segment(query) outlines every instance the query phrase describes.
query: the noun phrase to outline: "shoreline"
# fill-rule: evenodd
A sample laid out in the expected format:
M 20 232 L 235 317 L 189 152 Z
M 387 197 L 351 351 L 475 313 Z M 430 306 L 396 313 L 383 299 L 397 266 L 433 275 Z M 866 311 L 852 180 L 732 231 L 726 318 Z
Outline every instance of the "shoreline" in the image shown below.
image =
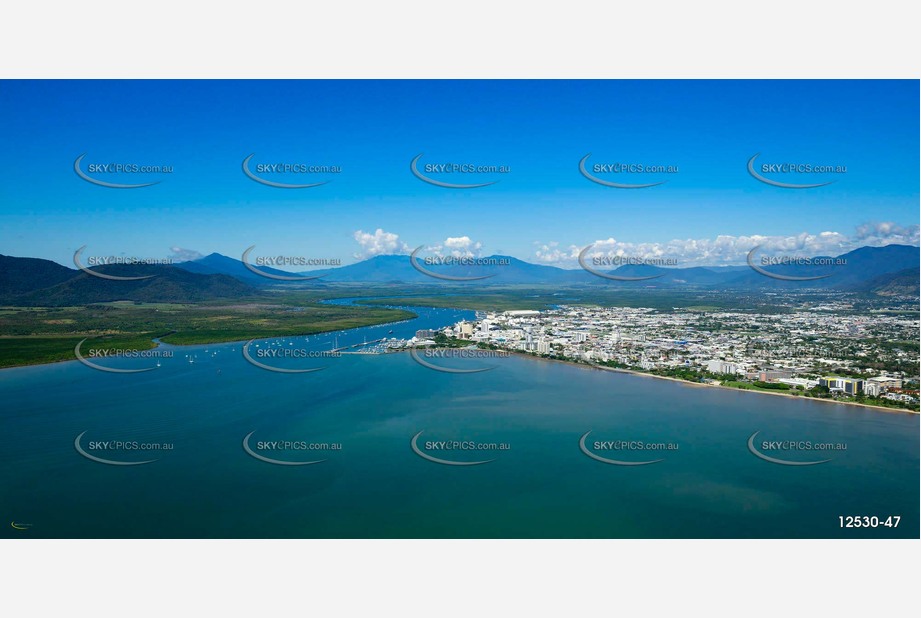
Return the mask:
M 340 332 L 353 329 L 333 329 L 319 331 L 312 333 L 260 336 L 251 339 L 231 340 L 221 340 L 181 344 L 163 341 L 158 337 L 153 337 L 151 340 L 155 345 L 145 350 L 154 350 L 164 346 L 171 346 L 177 348 L 190 348 L 196 346 L 236 344 L 244 344 L 250 341 L 287 337 L 296 337 L 321 335 Z M 50 366 L 68 362 L 78 362 L 77 357 L 49 361 L 29 363 L 0 367 L 1 371 L 31 367 Z M 415 317 L 406 319 L 354 327 L 356 329 L 386 326 L 394 324 L 398 324 L 411 321 L 420 317 L 416 315 Z M 26 337 L 5 336 L 0 338 L 15 339 L 21 339 Z M 59 338 L 75 338 L 78 336 L 64 335 Z
M 413 317 L 385 322 L 367 324 L 346 329 L 338 329 L 322 330 L 312 333 L 301 333 L 297 334 L 258 336 L 253 338 L 236 340 L 217 340 L 183 344 L 179 344 L 161 340 L 161 338 L 175 333 L 175 331 L 150 339 L 155 345 L 146 350 L 158 349 L 161 345 L 172 346 L 179 348 L 206 345 L 217 345 L 238 343 L 242 344 L 248 341 L 284 337 L 294 337 L 320 335 L 348 330 L 384 326 L 409 322 L 419 318 L 418 314 L 405 309 L 400 309 L 413 314 Z M 30 367 L 47 366 L 76 361 L 76 357 L 38 362 L 28 362 L 21 364 L 0 367 L 0 371 Z M 53 338 L 75 338 L 80 337 L 91 338 L 88 335 L 59 334 L 61 335 L 29 335 L 25 336 L 5 335 L 0 335 L 0 339 L 23 339 L 31 337 L 48 339 Z M 319 304 L 350 306 L 362 306 L 355 302 L 343 303 L 336 301 L 352 301 L 366 297 L 344 297 L 346 298 L 319 299 Z
M 852 406 L 893 413 L 902 413 L 914 415 L 920 415 L 921 411 L 904 408 L 895 408 L 855 402 L 792 395 L 787 393 L 762 391 L 751 389 L 744 389 L 720 385 L 688 381 L 680 378 L 656 375 L 635 370 L 602 366 L 576 362 L 571 360 L 555 358 L 546 358 L 529 354 L 523 352 L 506 350 L 517 356 L 540 361 L 546 361 L 565 364 L 593 370 L 599 370 L 671 381 L 687 386 L 716 388 L 734 392 L 744 392 L 783 397 L 795 400 Z
M 670 381 L 693 387 L 708 387 L 737 392 L 748 392 L 772 396 L 785 397 L 789 399 L 802 400 L 859 407 L 893 413 L 901 413 L 919 415 L 920 411 L 847 401 L 792 395 L 788 393 L 739 388 L 699 382 L 693 382 L 679 378 L 658 375 L 635 370 L 582 363 L 567 359 L 542 357 L 515 350 L 502 350 L 520 357 L 571 365 L 589 369 L 607 371 Z M 249 340 L 220 341 L 185 344 L 176 344 L 162 341 L 154 337 L 151 341 L 156 345 L 152 349 L 158 348 L 162 345 L 173 346 L 178 348 L 205 345 L 216 345 L 238 343 L 244 343 Z M 5 367 L 0 367 L 0 371 L 28 367 L 49 366 L 67 362 L 77 362 L 76 358 L 39 363 L 30 363 Z M 418 313 L 412 318 L 356 327 L 356 329 L 403 323 L 418 319 Z M 275 335 L 277 336 L 259 337 L 254 339 L 268 339 L 286 336 L 294 337 L 311 335 Z M 311 334 L 318 335 L 344 330 L 335 328 L 335 330 L 321 331 Z M 349 298 L 333 300 L 353 300 Z

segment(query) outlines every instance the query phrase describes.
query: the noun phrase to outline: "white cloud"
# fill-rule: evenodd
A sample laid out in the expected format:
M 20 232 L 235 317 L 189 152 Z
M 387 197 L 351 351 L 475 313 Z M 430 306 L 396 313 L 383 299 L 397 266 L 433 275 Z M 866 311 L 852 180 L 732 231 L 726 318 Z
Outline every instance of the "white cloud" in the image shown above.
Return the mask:
M 353 237 L 361 247 L 361 251 L 353 254 L 356 259 L 365 259 L 379 255 L 398 254 L 407 254 L 411 252 L 411 248 L 404 242 L 400 240 L 397 234 L 386 232 L 379 227 L 373 234 L 358 230 L 353 233 Z
M 175 262 L 184 262 L 197 260 L 203 257 L 201 253 L 195 250 L 182 248 L 183 247 L 174 246 L 169 249 L 173 253 L 169 257 Z
M 919 225 L 905 227 L 889 222 L 859 225 L 852 236 L 833 231 L 824 231 L 816 233 L 803 232 L 792 236 L 764 236 L 760 235 L 740 236 L 719 235 L 715 238 L 697 239 L 676 239 L 662 243 L 638 243 L 619 241 L 614 238 L 596 240 L 587 257 L 605 256 L 609 257 L 658 258 L 676 258 L 680 267 L 701 266 L 743 265 L 749 250 L 760 244 L 764 251 L 784 252 L 789 255 L 807 256 L 826 255 L 836 256 L 863 246 L 882 246 L 893 244 L 919 245 Z M 561 248 L 557 242 L 541 243 L 536 241 L 535 262 L 571 268 L 578 267 L 577 257 L 586 245 L 571 245 L 567 248 Z
M 472 240 L 467 236 L 449 237 L 442 242 L 433 246 L 428 247 L 428 250 L 437 255 L 442 256 L 448 255 L 454 257 L 478 257 L 482 248 L 482 243 Z
M 534 243 L 539 246 L 535 251 L 535 256 L 538 262 L 544 264 L 563 264 L 570 261 L 574 263 L 577 258 L 581 248 L 572 245 L 569 249 L 559 249 L 559 242 L 551 242 L 547 243 Z
M 865 245 L 869 244 L 874 245 L 896 244 L 919 245 L 919 225 L 914 225 L 905 227 L 899 226 L 891 222 L 879 222 L 877 223 L 866 223 L 857 227 L 857 238 Z

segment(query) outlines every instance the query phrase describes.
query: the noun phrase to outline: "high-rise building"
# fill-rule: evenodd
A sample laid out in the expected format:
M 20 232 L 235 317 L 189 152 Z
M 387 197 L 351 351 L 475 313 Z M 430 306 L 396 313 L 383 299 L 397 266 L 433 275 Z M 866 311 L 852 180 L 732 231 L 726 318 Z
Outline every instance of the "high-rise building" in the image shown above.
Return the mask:
M 864 391 L 864 380 L 860 379 L 831 376 L 827 377 L 819 378 L 819 384 L 827 387 L 831 390 L 839 390 L 847 394 L 854 395 Z
M 732 374 L 740 372 L 737 364 L 718 359 L 707 361 L 706 368 L 708 372 L 718 374 Z

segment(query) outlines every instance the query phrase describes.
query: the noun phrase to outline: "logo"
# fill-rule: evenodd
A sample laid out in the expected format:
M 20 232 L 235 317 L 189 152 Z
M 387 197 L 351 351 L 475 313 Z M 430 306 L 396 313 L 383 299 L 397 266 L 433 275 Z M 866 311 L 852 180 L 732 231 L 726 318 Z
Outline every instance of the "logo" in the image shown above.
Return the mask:
M 454 374 L 464 374 L 479 373 L 496 369 L 498 366 L 493 366 L 471 369 L 460 369 L 440 366 L 429 362 L 423 359 L 419 354 L 416 347 L 414 346 L 410 348 L 410 354 L 413 360 L 424 367 L 440 372 Z M 438 354 L 439 357 L 448 357 L 443 351 L 439 353 L 435 351 L 427 351 L 423 353 L 429 355 Z
M 414 435 L 411 441 L 411 447 L 414 453 L 426 460 L 443 465 L 456 466 L 472 466 L 486 464 L 495 461 L 495 459 L 476 461 L 456 461 L 437 458 L 427 454 L 420 449 L 417 443 L 418 439 L 424 432 L 424 430 Z M 466 449 L 461 446 L 468 443 L 434 443 L 435 448 L 443 448 L 447 450 L 448 446 L 453 447 L 457 446 L 461 450 L 479 450 L 477 449 Z
M 590 173 L 586 167 L 586 162 L 590 158 L 592 153 L 588 153 L 579 161 L 579 170 L 582 175 L 589 180 L 598 184 L 609 187 L 623 189 L 638 189 L 656 186 L 664 184 L 667 181 L 661 181 L 652 183 L 638 184 L 632 184 L 618 183 L 602 179 Z M 606 165 L 596 166 L 599 170 L 618 172 L 622 171 L 629 172 L 645 172 L 648 166 L 623 164 L 616 164 L 612 165 Z M 666 171 L 657 169 L 664 166 L 656 166 L 655 171 Z
M 306 373 L 319 371 L 325 369 L 326 367 L 299 369 L 289 369 L 274 367 L 262 363 L 253 358 L 250 354 L 249 349 L 255 340 L 253 339 L 244 344 L 242 351 L 244 359 L 251 364 L 257 367 L 265 370 L 279 373 L 296 374 Z
M 774 279 L 786 281 L 807 281 L 823 279 L 832 276 L 832 274 L 827 274 L 823 275 L 806 277 L 802 276 L 792 276 L 779 274 L 770 272 L 758 266 L 754 262 L 753 257 L 755 253 L 762 245 L 757 245 L 747 255 L 747 262 L 750 267 L 760 274 Z
M 159 184 L 160 181 L 138 184 L 120 184 L 107 182 L 93 178 L 86 174 L 81 168 L 81 163 L 87 153 L 83 153 L 74 161 L 74 171 L 80 178 L 92 184 L 108 188 L 123 189 L 130 189 L 147 187 Z M 163 171 L 158 167 L 147 170 L 133 164 L 120 164 L 110 163 L 108 164 L 91 166 L 91 171 L 98 171 L 111 173 L 122 172 L 157 171 Z
M 125 281 L 134 281 L 147 279 L 155 277 L 157 275 L 153 275 L 130 277 L 126 277 L 110 275 L 94 271 L 84 266 L 80 261 L 80 257 L 83 251 L 86 249 L 87 245 L 83 245 L 74 253 L 73 260 L 74 264 L 82 271 L 90 275 L 108 280 Z
M 157 366 L 140 369 L 120 369 L 101 366 L 91 362 L 83 356 L 80 349 L 82 344 L 88 339 L 86 337 L 75 346 L 74 353 L 78 361 L 87 366 L 93 369 L 100 371 L 111 373 L 128 374 L 145 372 L 157 369 Z
M 424 248 L 424 245 L 420 245 L 409 255 L 411 266 L 421 273 L 434 278 L 450 281 L 470 281 L 486 279 L 495 276 L 495 274 L 473 277 L 453 276 L 440 274 L 429 270 L 420 264 L 417 258 L 418 253 Z
M 100 458 L 89 454 L 81 445 L 81 439 L 88 431 L 84 431 L 76 437 L 74 444 L 76 451 L 81 455 L 93 461 L 107 465 L 122 466 L 131 466 L 148 464 L 159 460 L 157 459 L 142 461 L 130 462 L 118 461 Z M 90 444 L 90 448 L 98 447 L 103 450 L 117 450 L 121 447 L 132 446 L 137 446 L 136 442 L 131 444 L 119 442 L 95 442 Z
M 249 440 L 256 431 L 252 431 L 244 437 L 242 444 L 244 451 L 251 456 L 261 461 L 275 465 L 294 466 L 312 465 L 327 461 L 327 459 L 308 461 L 291 461 L 279 460 L 266 457 L 255 452 L 249 445 Z
M 421 153 L 411 160 L 410 169 L 412 174 L 422 181 L 435 186 L 452 189 L 471 189 L 484 187 L 496 184 L 499 180 L 484 183 L 474 184 L 456 184 L 439 181 L 424 175 L 417 169 L 417 163 L 424 153 Z M 504 169 L 496 166 L 479 166 L 468 164 L 440 164 L 438 165 L 426 166 L 427 172 L 429 169 L 433 172 L 453 173 L 455 172 L 468 173 L 485 173 L 490 171 L 494 171 L 498 172 Z
M 754 165 L 755 160 L 759 157 L 761 153 L 756 153 L 748 162 L 747 168 L 750 175 L 761 182 L 770 185 L 782 188 L 797 189 L 803 189 L 816 188 L 832 184 L 834 181 L 812 184 L 794 184 L 781 182 L 769 179 L 756 172 Z M 762 171 L 791 172 L 811 173 L 818 171 L 835 171 L 833 170 L 824 170 L 819 166 L 813 166 L 805 164 L 782 164 L 778 165 L 762 165 Z M 836 173 L 841 173 L 840 170 Z
M 18 530 L 26 530 L 30 529 L 33 525 L 29 523 L 19 523 L 11 520 L 11 527 Z
M 579 441 L 579 445 L 580 449 L 584 454 L 593 459 L 607 464 L 623 466 L 638 466 L 658 463 L 665 460 L 660 458 L 660 459 L 645 461 L 626 461 L 618 460 L 602 457 L 590 451 L 586 445 L 586 440 L 591 432 L 591 430 L 583 435 Z
M 242 255 L 242 262 L 247 269 L 256 274 L 271 279 L 286 281 L 303 281 L 317 279 L 325 275 L 309 276 L 292 276 L 278 275 L 265 272 L 258 269 L 249 263 L 248 259 L 249 255 L 255 247 L 254 245 L 246 249 Z
M 808 466 L 822 464 L 831 461 L 831 459 L 827 459 L 815 461 L 793 461 L 771 457 L 766 455 L 757 449 L 754 442 L 755 438 L 760 432 L 760 430 L 752 434 L 747 443 L 749 451 L 757 457 L 768 462 L 780 465 L 793 466 Z M 762 446 L 775 447 L 779 450 L 788 447 L 786 450 L 801 450 L 791 448 L 797 444 L 784 442 L 768 443 L 762 442 Z M 813 450 L 812 448 L 802 450 Z
M 272 181 L 262 178 L 254 174 L 249 168 L 249 163 L 256 153 L 253 153 L 245 158 L 242 163 L 242 169 L 245 175 L 255 182 L 268 186 L 276 188 L 289 189 L 300 189 L 316 187 L 327 184 L 332 181 L 327 180 L 322 182 L 307 184 L 289 184 Z M 281 165 L 282 169 L 272 169 L 272 171 L 300 171 L 298 170 L 289 170 L 288 167 L 295 167 Z M 280 165 L 273 165 L 268 168 L 278 168 Z
M 587 246 L 581 250 L 578 257 L 578 261 L 581 267 L 588 272 L 594 275 L 611 280 L 622 281 L 640 281 L 658 278 L 664 276 L 665 273 L 642 277 L 628 277 L 608 274 L 595 270 L 586 264 L 585 259 L 586 254 L 594 247 L 595 243 L 594 243 Z

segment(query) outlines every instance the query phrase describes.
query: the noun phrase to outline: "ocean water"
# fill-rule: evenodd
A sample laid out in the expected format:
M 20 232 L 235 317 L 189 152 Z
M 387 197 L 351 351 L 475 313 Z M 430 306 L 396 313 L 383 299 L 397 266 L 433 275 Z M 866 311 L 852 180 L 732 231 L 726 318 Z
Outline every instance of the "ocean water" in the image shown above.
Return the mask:
M 518 538 L 917 538 L 919 534 L 919 416 L 701 387 L 523 357 L 431 360 L 452 368 L 495 368 L 477 373 L 443 373 L 419 365 L 408 352 L 260 362 L 286 367 L 326 367 L 321 371 L 299 374 L 274 373 L 247 363 L 238 344 L 162 348 L 175 353 L 153 372 L 113 375 L 73 362 L 0 371 L 0 454 L 0 510 L 6 518 L 2 535 L 17 538 L 417 538 L 513 537 Z M 312 337 L 263 340 L 259 346 L 320 350 L 388 337 L 409 337 L 418 329 L 448 325 L 473 312 L 417 308 L 419 320 Z M 789 440 L 844 444 L 847 449 L 822 453 L 762 451 L 792 461 L 831 460 L 811 466 L 778 465 L 752 455 L 747 440 L 758 431 L 757 442 Z M 652 453 L 593 449 L 595 440 L 670 443 L 678 448 Z M 111 440 L 168 443 L 171 451 L 91 451 L 91 442 Z M 258 441 L 338 443 L 340 451 L 257 450 Z M 899 527 L 840 528 L 839 516 L 900 516 Z M 506 450 L 482 452 L 426 449 L 426 442 L 444 440 L 508 445 Z M 609 465 L 587 456 L 580 448 L 580 437 L 590 430 L 586 447 L 599 456 L 628 461 L 663 460 L 640 466 Z M 252 433 L 250 446 L 263 456 L 285 461 L 326 460 L 303 466 L 273 465 L 248 455 L 242 439 Z M 433 463 L 414 452 L 410 440 L 421 431 L 417 446 L 431 457 L 460 462 L 493 459 L 484 465 L 458 466 Z M 73 444 L 80 433 L 83 451 L 117 461 L 157 460 L 132 466 L 105 465 L 82 456 Z M 119 368 L 150 367 L 150 359 L 99 360 L 99 364 Z

